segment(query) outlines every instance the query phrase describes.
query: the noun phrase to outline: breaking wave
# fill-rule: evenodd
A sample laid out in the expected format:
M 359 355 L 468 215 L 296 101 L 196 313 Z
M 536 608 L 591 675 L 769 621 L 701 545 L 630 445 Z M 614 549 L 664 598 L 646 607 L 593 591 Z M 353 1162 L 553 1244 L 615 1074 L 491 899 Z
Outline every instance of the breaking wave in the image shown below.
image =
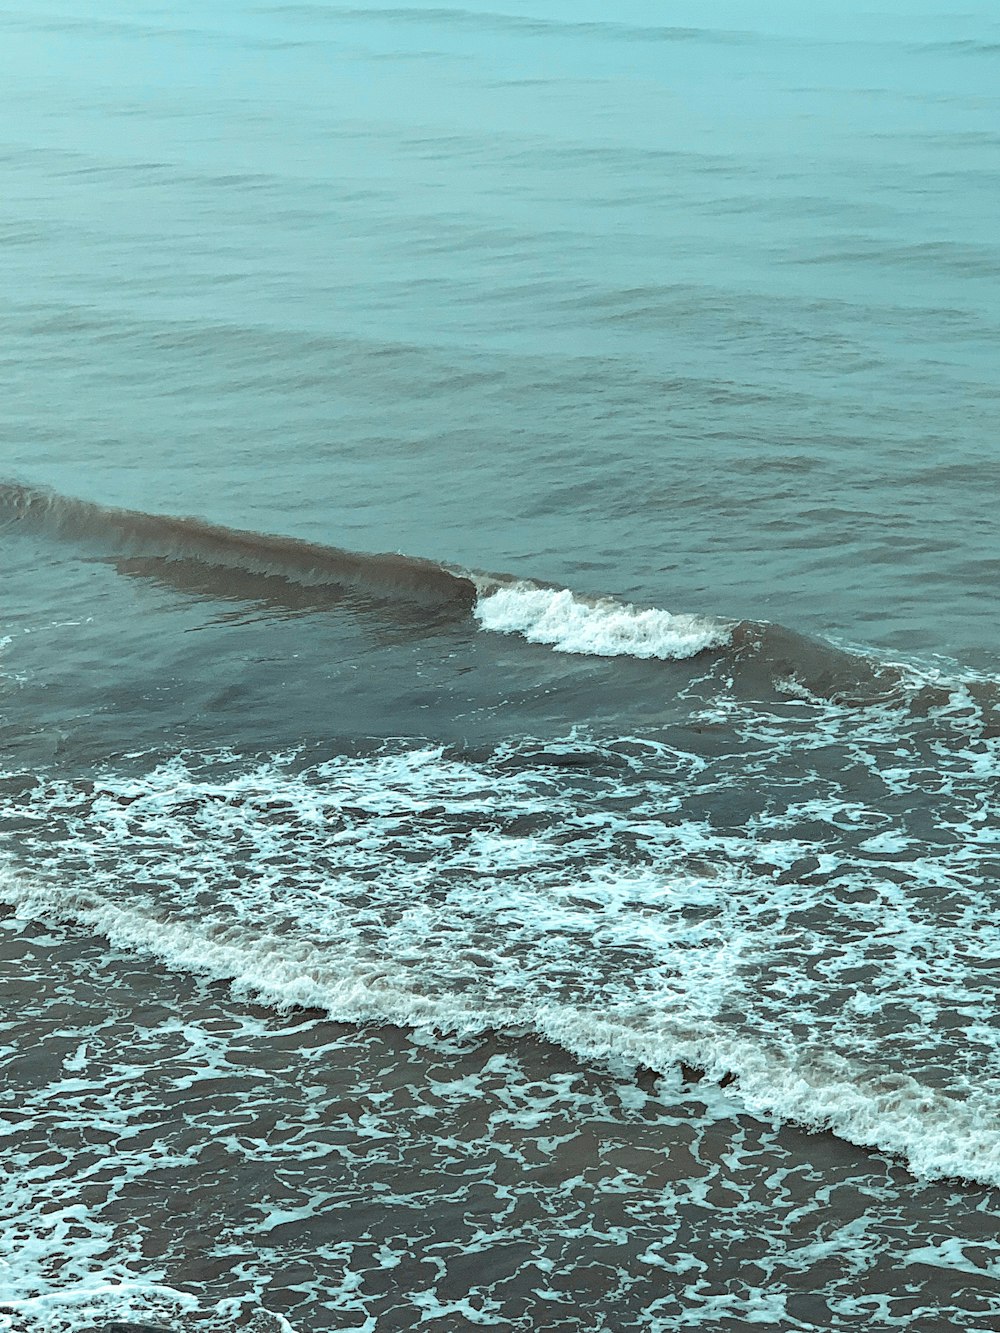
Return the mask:
M 17 483 L 0 483 L 0 534 L 24 532 L 73 543 L 112 563 L 124 575 L 156 581 L 193 595 L 261 602 L 296 610 L 326 610 L 338 605 L 397 616 L 405 606 L 425 628 L 473 619 L 482 631 L 519 637 L 561 653 L 602 658 L 626 657 L 654 662 L 682 661 L 717 652 L 730 669 L 732 686 L 745 697 L 797 696 L 860 705 L 889 699 L 903 685 L 916 688 L 937 676 L 881 660 L 876 654 L 842 648 L 770 621 L 737 621 L 634 605 L 536 581 L 480 572 L 397 553 L 361 553 L 319 543 L 215 525 L 202 520 L 109 507 Z
M 497 587 L 487 584 L 477 600 L 474 615 L 484 629 L 505 634 L 519 634 L 532 643 L 548 644 L 560 652 L 598 656 L 628 656 L 644 659 L 681 659 L 693 657 L 709 649 L 720 648 L 731 642 L 730 626 L 692 615 L 676 614 L 657 609 L 641 609 L 609 599 L 585 600 L 566 589 L 547 588 L 526 582 L 517 582 Z

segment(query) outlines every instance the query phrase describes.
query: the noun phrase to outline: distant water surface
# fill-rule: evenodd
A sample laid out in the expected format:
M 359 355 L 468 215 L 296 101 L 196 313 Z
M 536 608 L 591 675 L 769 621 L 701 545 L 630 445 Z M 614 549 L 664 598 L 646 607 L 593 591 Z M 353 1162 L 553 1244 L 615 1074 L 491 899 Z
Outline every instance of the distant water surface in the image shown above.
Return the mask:
M 3 14 L 3 456 L 10 473 L 89 498 L 501 569 L 693 611 L 760 616 L 908 651 L 995 653 L 997 337 L 998 329 L 998 20 L 989 6 L 806 14 L 800 5 L 675 5 L 470 7 L 210 4 L 134 5 L 125 13 L 29 3 Z

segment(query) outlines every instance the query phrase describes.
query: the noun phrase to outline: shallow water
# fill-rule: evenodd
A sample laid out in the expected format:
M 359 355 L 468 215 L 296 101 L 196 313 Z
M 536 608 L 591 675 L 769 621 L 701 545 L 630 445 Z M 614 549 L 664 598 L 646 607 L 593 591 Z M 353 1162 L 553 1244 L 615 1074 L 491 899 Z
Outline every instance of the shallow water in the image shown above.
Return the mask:
M 212 4 L 111 15 L 34 2 L 0 15 L 4 421 L 0 422 L 0 687 L 4 1062 L 10 1097 L 0 1329 L 84 1333 L 103 1315 L 219 1329 L 432 1328 L 989 1328 L 999 1315 L 997 933 L 996 357 L 1000 316 L 996 173 L 1000 25 L 986 7 L 805 15 L 800 6 L 570 8 Z
M 996 1312 L 995 1189 L 917 1186 L 906 1172 L 828 1135 L 808 1135 L 743 1115 L 711 1084 L 588 1068 L 552 1045 L 492 1034 L 461 1040 L 370 1025 L 355 1029 L 304 1010 L 285 1018 L 65 930 L 16 925 L 7 917 L 1 946 L 7 967 L 18 971 L 4 998 L 18 1016 L 4 1026 L 4 1040 L 20 1048 L 7 1065 L 18 1099 L 8 1141 L 17 1176 L 5 1192 L 13 1223 L 4 1234 L 4 1260 L 13 1261 L 7 1327 L 60 1332 L 133 1308 L 172 1327 L 194 1330 L 244 1327 L 263 1307 L 310 1330 L 484 1327 L 523 1329 L 751 1328 L 905 1327 L 990 1329 Z

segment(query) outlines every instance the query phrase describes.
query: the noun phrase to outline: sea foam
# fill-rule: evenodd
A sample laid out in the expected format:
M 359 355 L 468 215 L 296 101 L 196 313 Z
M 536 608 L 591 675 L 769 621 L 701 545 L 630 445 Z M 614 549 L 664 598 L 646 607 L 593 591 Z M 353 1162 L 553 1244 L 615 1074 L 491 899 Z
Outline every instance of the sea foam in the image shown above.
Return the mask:
M 126 949 L 152 953 L 175 968 L 229 980 L 237 993 L 279 1006 L 319 1006 L 336 1018 L 467 1033 L 493 1028 L 535 1032 L 586 1059 L 667 1069 L 679 1062 L 738 1078 L 732 1088 L 745 1108 L 762 1117 L 786 1119 L 899 1155 L 922 1177 L 962 1177 L 1000 1184 L 995 1033 L 974 1018 L 990 1006 L 984 961 L 996 956 L 1000 931 L 982 924 L 976 847 L 965 833 L 932 864 L 909 859 L 905 877 L 887 878 L 885 858 L 896 856 L 886 813 L 845 792 L 764 811 L 752 827 L 725 830 L 684 811 L 684 793 L 702 783 L 731 785 L 738 773 L 713 774 L 698 755 L 646 741 L 643 761 L 599 771 L 511 766 L 505 752 L 486 765 L 452 757 L 435 747 L 340 757 L 310 768 L 285 755 L 248 766 L 236 757 L 178 758 L 140 774 L 106 773 L 96 784 L 49 780 L 16 799 L 20 846 L 31 865 L 3 876 L 0 895 L 27 917 L 81 921 Z M 749 783 L 780 742 L 778 733 L 754 737 L 760 759 L 739 761 Z M 847 735 L 864 751 L 881 744 L 875 719 L 867 731 L 853 718 Z M 830 748 L 825 729 L 793 738 L 799 751 Z M 817 846 L 816 824 L 836 833 L 838 851 Z M 926 780 L 921 765 L 892 779 L 897 785 Z M 954 1086 L 942 1086 L 934 1071 L 951 1058 Z M 946 920 L 934 908 L 945 881 L 951 892 Z
M 643 659 L 686 659 L 712 648 L 721 648 L 730 642 L 731 627 L 711 619 L 652 608 L 643 609 L 607 598 L 589 602 L 566 589 L 547 588 L 525 581 L 497 586 L 493 584 L 483 586 L 473 612 L 482 629 L 500 633 L 519 634 L 531 642 L 547 644 L 562 652 L 606 657 L 627 656 Z
M 791 1045 L 783 1049 L 732 1032 L 702 1013 L 680 1012 L 689 1002 L 695 1010 L 694 992 L 682 997 L 659 996 L 660 1007 L 598 1006 L 541 998 L 528 969 L 520 976 L 516 967 L 497 990 L 426 994 L 407 957 L 368 957 L 350 947 L 342 951 L 247 927 L 168 920 L 94 894 L 71 895 L 7 878 L 0 889 L 2 897 L 30 916 L 77 921 L 101 932 L 118 948 L 151 954 L 175 969 L 229 982 L 236 997 L 258 1000 L 284 1010 L 297 1006 L 321 1009 L 340 1022 L 378 1022 L 468 1036 L 495 1030 L 528 1032 L 559 1045 L 584 1061 L 598 1061 L 618 1070 L 643 1066 L 667 1072 L 680 1063 L 698 1068 L 715 1080 L 737 1076 L 727 1089 L 735 1113 L 742 1109 L 769 1121 L 792 1121 L 810 1130 L 830 1130 L 848 1142 L 900 1156 L 914 1175 L 922 1179 L 961 1178 L 1000 1186 L 1000 1142 L 992 1096 L 976 1091 L 964 1102 L 906 1076 L 875 1076 L 848 1059 Z M 718 972 L 709 981 L 709 990 L 719 988 Z M 717 958 L 720 973 L 732 959 Z M 439 956 L 434 965 L 447 970 L 447 960 Z

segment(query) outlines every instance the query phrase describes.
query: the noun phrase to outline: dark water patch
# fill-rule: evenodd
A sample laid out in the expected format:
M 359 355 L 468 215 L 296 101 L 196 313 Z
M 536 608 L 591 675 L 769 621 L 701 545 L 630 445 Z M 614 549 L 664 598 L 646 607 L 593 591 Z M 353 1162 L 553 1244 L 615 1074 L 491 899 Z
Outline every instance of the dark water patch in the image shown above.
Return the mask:
M 520 748 L 499 760 L 496 766 L 500 769 L 538 768 L 611 769 L 620 769 L 629 767 L 626 757 L 613 751 L 598 751 L 587 749 L 536 749 L 525 747 Z
M 777 692 L 784 695 L 800 690 L 816 698 L 848 706 L 862 706 L 886 701 L 896 694 L 902 679 L 900 670 L 857 652 L 841 649 L 827 641 L 809 637 L 778 624 L 743 622 L 734 629 L 731 662 L 736 693 L 765 699 Z

